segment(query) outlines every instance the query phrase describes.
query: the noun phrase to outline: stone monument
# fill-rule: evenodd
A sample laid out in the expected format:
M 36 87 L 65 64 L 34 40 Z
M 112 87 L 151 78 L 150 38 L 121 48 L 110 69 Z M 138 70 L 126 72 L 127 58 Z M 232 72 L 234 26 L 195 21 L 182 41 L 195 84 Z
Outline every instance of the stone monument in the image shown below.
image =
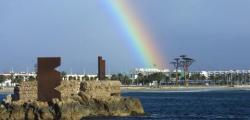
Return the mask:
M 60 73 L 54 69 L 60 65 L 60 57 L 51 58 L 38 58 L 38 66 L 37 81 L 24 81 L 18 85 L 15 89 L 14 97 L 7 96 L 5 100 L 0 103 L 0 120 L 27 120 L 31 119 L 38 120 L 80 120 L 88 117 L 99 116 L 121 116 L 142 115 L 144 114 L 144 110 L 142 105 L 139 99 L 134 98 L 130 97 L 121 97 L 121 85 L 120 81 L 113 81 L 105 80 L 105 60 L 98 56 L 99 68 L 99 81 L 94 80 L 92 81 L 65 80 L 61 81 Z
M 38 85 L 38 100 L 41 101 L 47 102 L 50 101 L 55 98 L 61 99 L 61 93 L 55 89 L 56 87 L 60 86 L 61 82 L 60 72 L 54 69 L 61 65 L 60 57 L 52 57 L 50 58 L 38 58 L 38 69 L 37 73 Z
M 105 73 L 106 75 L 105 70 L 105 66 L 106 68 L 105 64 L 105 60 L 100 56 L 98 56 L 98 79 L 101 80 L 105 80 Z

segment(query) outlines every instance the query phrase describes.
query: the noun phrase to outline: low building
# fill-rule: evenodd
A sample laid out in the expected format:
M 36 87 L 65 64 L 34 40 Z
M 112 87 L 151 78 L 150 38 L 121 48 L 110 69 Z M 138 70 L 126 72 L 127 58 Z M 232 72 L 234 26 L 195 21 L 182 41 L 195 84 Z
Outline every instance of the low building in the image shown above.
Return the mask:
M 0 87 L 15 87 L 16 85 L 16 83 L 12 83 L 11 80 L 7 79 L 9 80 L 7 80 L 2 83 L 0 83 Z
M 171 71 L 169 69 L 165 69 L 151 68 L 134 68 L 136 69 L 132 70 L 131 69 L 130 76 L 132 79 L 137 79 L 139 74 L 146 75 L 150 75 L 156 73 L 160 73 L 167 74 Z

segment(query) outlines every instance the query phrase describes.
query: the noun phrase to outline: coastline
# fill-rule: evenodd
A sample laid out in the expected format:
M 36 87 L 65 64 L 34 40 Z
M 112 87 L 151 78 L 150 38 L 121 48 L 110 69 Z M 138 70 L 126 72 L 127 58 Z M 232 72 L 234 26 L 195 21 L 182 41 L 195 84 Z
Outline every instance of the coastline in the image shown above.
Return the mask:
M 233 87 L 225 86 L 191 86 L 187 87 L 183 86 L 176 87 L 178 86 L 165 86 L 158 88 L 153 87 L 137 86 L 123 86 L 121 87 L 121 91 L 122 93 L 131 92 L 199 92 L 212 91 L 229 90 L 250 90 L 250 85 L 237 85 Z M 0 94 L 13 94 L 14 88 L 15 87 L 9 87 L 1 89 L 0 90 Z
M 187 87 L 183 86 L 164 86 L 159 88 L 145 87 L 128 86 L 125 86 L 121 87 L 121 89 L 123 93 L 130 92 L 199 92 L 214 91 L 231 90 L 250 90 L 250 85 L 244 85 L 240 86 L 238 85 L 233 87 L 225 86 L 191 86 Z
M 0 89 L 0 94 L 13 94 L 14 92 L 14 87 L 8 87 Z

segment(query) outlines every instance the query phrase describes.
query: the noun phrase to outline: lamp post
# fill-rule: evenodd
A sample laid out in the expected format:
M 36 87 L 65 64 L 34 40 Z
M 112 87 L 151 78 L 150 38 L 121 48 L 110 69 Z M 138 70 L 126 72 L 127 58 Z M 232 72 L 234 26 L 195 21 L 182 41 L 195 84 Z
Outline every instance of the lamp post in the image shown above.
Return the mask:
M 189 85 L 188 80 L 189 68 L 193 63 L 195 60 L 187 57 L 186 55 L 181 55 L 180 57 L 182 58 L 180 62 L 180 63 L 184 70 L 184 76 L 185 82 L 185 86 L 188 86 Z
M 186 86 L 188 86 L 188 75 L 187 77 L 189 69 L 189 68 L 193 63 L 194 61 L 195 63 L 195 60 L 187 57 L 186 55 L 181 55 L 180 58 L 175 58 L 173 62 L 170 62 L 170 64 L 171 64 L 175 67 L 176 71 L 176 86 L 178 86 L 179 82 L 178 84 L 179 79 L 179 75 L 178 70 L 179 67 L 182 67 L 184 71 L 185 85 Z
M 174 60 L 176 61 L 169 63 L 171 64 L 175 67 L 176 73 L 176 86 L 178 86 L 179 76 L 178 69 L 180 66 L 180 58 L 175 58 Z

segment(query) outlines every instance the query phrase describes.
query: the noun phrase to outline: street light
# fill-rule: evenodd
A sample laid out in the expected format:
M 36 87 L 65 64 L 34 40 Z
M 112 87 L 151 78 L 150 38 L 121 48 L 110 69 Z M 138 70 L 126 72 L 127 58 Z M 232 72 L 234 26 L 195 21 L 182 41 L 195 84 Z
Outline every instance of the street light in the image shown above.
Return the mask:
M 186 86 L 188 86 L 188 76 L 187 76 L 189 71 L 189 67 L 195 62 L 195 60 L 187 57 L 186 55 L 181 55 L 180 57 L 183 59 L 180 61 L 180 65 L 183 67 L 184 71 L 185 85 Z
M 180 58 L 176 58 L 174 59 L 175 61 L 174 62 L 170 62 L 170 64 L 171 64 L 175 67 L 176 71 L 176 86 L 178 86 L 179 76 L 178 69 L 180 66 Z

